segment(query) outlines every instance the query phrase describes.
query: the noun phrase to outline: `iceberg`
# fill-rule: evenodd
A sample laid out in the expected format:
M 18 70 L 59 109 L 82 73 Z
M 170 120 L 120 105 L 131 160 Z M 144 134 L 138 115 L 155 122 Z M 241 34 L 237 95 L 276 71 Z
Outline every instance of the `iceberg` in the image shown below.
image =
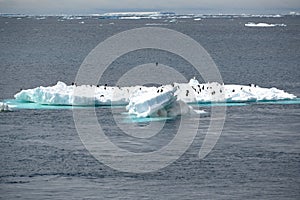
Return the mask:
M 207 112 L 200 110 L 195 110 L 190 106 L 181 100 L 178 100 L 175 94 L 178 89 L 177 87 L 173 87 L 169 86 L 163 86 L 157 89 L 156 93 L 153 93 L 153 91 L 147 90 L 148 91 L 137 90 L 131 95 L 129 99 L 129 103 L 126 107 L 129 114 L 134 115 L 139 118 L 142 117 L 175 117 L 180 115 L 195 114 L 203 114 Z
M 252 22 L 248 22 L 248 23 L 244 25 L 247 27 L 276 27 L 277 26 L 284 27 L 287 25 L 283 24 L 272 24 L 262 23 L 258 23 L 256 24 Z
M 156 92 L 149 90 L 139 90 L 139 89 L 133 92 L 129 99 L 129 103 L 126 107 L 126 110 L 127 108 L 129 114 L 133 114 L 137 116 L 138 117 L 142 117 L 153 116 L 155 112 L 158 116 L 166 116 L 166 114 L 164 110 L 161 110 L 165 107 L 172 104 L 176 99 L 175 95 L 174 94 L 176 90 L 176 88 L 172 88 L 166 89 L 163 87 L 162 88 L 158 88 Z
M 48 87 L 41 86 L 33 89 L 23 90 L 15 95 L 15 99 L 24 101 L 33 102 L 44 105 L 69 105 L 82 106 L 105 105 L 125 105 L 128 103 L 128 99 L 131 88 L 124 88 L 104 86 L 85 85 L 77 86 L 75 84 L 68 86 L 64 83 L 59 81 L 56 85 Z
M 174 83 L 170 85 L 164 85 L 160 87 L 133 86 L 129 87 L 125 87 L 90 85 L 75 85 L 77 84 L 68 85 L 59 81 L 56 85 L 45 87 L 41 86 L 36 88 L 23 90 L 14 95 L 15 99 L 21 101 L 33 102 L 43 105 L 63 105 L 84 106 L 119 105 L 128 105 L 129 107 L 133 105 L 141 105 L 141 102 L 148 101 L 154 105 L 158 99 L 152 100 L 152 97 L 159 96 L 161 102 L 167 101 L 169 104 L 172 99 L 171 96 L 176 96 L 176 101 L 180 100 L 185 103 L 197 103 L 220 102 L 253 102 L 264 101 L 287 100 L 295 99 L 296 96 L 276 88 L 263 88 L 254 84 L 244 85 L 233 85 L 214 82 L 210 83 L 199 83 L 196 79 L 192 79 L 187 83 Z

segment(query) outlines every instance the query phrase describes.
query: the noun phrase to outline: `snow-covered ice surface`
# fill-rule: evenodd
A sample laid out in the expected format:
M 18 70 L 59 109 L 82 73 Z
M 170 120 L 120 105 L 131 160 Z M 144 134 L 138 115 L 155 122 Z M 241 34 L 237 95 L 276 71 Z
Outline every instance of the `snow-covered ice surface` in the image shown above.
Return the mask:
M 105 86 L 83 85 L 79 86 L 71 85 L 67 86 L 64 82 L 59 82 L 55 85 L 46 87 L 41 86 L 36 88 L 23 90 L 16 94 L 14 99 L 23 101 L 34 102 L 39 104 L 52 105 L 69 105 L 82 106 L 105 105 L 128 105 L 131 99 L 139 98 L 139 101 L 148 100 L 149 96 L 155 96 L 159 93 L 166 94 L 163 92 L 172 90 L 179 100 L 188 103 L 222 102 L 252 102 L 261 101 L 282 100 L 295 99 L 297 96 L 276 88 L 263 88 L 253 84 L 247 85 L 225 85 L 214 82 L 210 83 L 199 83 L 196 79 L 192 79 L 187 83 L 174 83 L 171 85 L 166 85 L 159 87 L 133 86 L 131 87 L 117 87 Z M 137 94 L 141 94 L 137 98 Z M 177 87 L 176 91 L 173 90 Z
M 165 86 L 158 88 L 152 88 L 149 90 L 139 90 L 134 91 L 132 95 L 129 98 L 129 103 L 126 107 L 129 113 L 137 116 L 138 117 L 149 117 L 147 116 L 156 117 L 175 117 L 180 115 L 195 114 L 203 114 L 207 112 L 200 110 L 195 110 L 190 106 L 186 103 L 181 100 L 178 100 L 175 94 L 178 89 L 177 87 L 173 87 L 169 85 Z
M 285 27 L 287 25 L 283 24 L 275 24 L 261 23 L 257 23 L 257 24 L 253 22 L 249 22 L 244 25 L 247 27 L 275 27 L 277 26 L 281 27 Z

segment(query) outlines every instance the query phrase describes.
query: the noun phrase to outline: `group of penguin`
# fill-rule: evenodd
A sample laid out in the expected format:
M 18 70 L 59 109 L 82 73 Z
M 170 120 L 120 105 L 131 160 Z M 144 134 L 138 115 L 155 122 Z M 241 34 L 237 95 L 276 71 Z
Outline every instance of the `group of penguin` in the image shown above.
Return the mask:
M 213 89 L 212 86 L 207 86 L 198 84 L 197 87 L 191 86 L 192 89 L 198 94 L 205 90 L 211 90 Z M 157 89 L 157 93 L 162 93 L 164 88 L 162 85 L 161 87 Z M 190 93 L 190 90 L 186 90 L 185 96 L 188 97 Z M 215 95 L 216 94 L 216 90 L 212 90 L 214 91 L 211 91 L 211 95 Z M 73 81 L 71 85 L 76 87 L 77 85 L 78 84 L 74 82 Z M 257 85 L 253 84 L 249 84 L 250 87 L 257 87 Z M 106 83 L 104 86 L 104 90 L 106 90 L 108 85 Z M 221 89 L 219 89 L 219 93 L 221 93 L 224 91 Z M 96 85 L 97 88 L 101 87 L 98 85 Z M 174 87 L 175 86 L 173 82 L 172 87 Z M 122 88 L 118 86 L 118 88 L 122 90 Z M 103 93 L 100 97 L 104 97 Z M 241 87 L 240 90 L 243 90 L 243 87 Z M 235 92 L 235 89 L 233 89 L 232 92 Z M 93 85 L 89 85 L 92 87 L 93 87 Z M 140 90 L 143 88 L 139 88 Z M 127 91 L 129 92 L 128 88 Z M 179 86 L 178 87 L 179 89 Z M 249 90 L 250 92 L 250 89 Z

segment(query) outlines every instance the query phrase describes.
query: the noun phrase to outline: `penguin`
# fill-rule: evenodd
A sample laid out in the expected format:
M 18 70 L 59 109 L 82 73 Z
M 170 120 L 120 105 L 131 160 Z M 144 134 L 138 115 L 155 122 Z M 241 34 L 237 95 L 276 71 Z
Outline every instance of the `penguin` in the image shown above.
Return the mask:
M 202 90 L 204 90 L 204 84 L 202 87 Z
M 100 95 L 100 97 L 104 97 L 104 95 Z
M 156 66 L 158 66 L 158 62 L 156 62 Z
M 232 91 L 233 92 L 235 92 L 234 88 Z
M 160 92 L 163 92 L 163 89 L 161 89 Z
M 186 90 L 186 96 L 188 96 L 189 92 L 189 90 Z
M 99 85 L 96 86 L 99 87 Z

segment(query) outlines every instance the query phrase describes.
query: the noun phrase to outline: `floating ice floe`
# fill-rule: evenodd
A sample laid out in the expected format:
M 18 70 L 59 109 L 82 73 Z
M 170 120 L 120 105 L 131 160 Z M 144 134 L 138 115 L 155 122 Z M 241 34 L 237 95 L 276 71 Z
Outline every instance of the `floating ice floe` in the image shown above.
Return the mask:
M 42 86 L 32 89 L 23 90 L 16 94 L 15 95 L 15 99 L 23 101 L 34 102 L 39 104 L 52 105 L 76 105 L 80 106 L 99 105 L 128 105 L 130 101 L 136 96 L 136 90 L 137 90 L 150 96 L 155 96 L 159 93 L 177 88 L 176 91 L 173 91 L 178 100 L 181 100 L 186 103 L 224 102 L 250 102 L 261 101 L 280 100 L 295 99 L 297 96 L 276 88 L 262 88 L 253 84 L 247 85 L 226 85 L 214 82 L 210 83 L 200 83 L 195 79 L 191 79 L 189 83 L 174 83 L 171 85 L 166 85 L 159 87 L 133 86 L 129 87 L 114 87 L 106 86 L 84 85 L 69 85 L 69 86 L 62 82 L 58 82 L 56 85 L 47 87 Z M 143 96 L 139 96 L 143 102 Z
M 166 26 L 169 24 L 159 23 L 146 23 L 145 26 Z
M 261 23 L 257 23 L 257 24 L 252 22 L 248 22 L 248 23 L 244 25 L 247 27 L 274 27 L 278 26 L 280 27 L 284 27 L 287 25 L 283 24 L 275 24 Z
M 0 103 L 0 112 L 7 112 L 12 111 L 8 104 L 1 102 Z

